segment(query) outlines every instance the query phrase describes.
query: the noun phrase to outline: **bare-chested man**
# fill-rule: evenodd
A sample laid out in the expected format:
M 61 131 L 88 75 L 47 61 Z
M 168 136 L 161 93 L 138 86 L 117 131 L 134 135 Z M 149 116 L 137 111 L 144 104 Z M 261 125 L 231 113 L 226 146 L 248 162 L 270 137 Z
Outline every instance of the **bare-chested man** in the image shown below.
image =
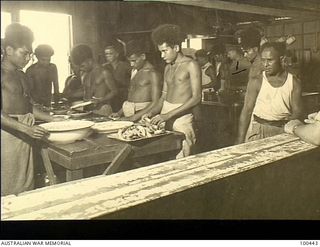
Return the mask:
M 109 70 L 112 74 L 115 81 L 116 86 L 118 90 L 118 96 L 112 99 L 111 104 L 112 108 L 115 112 L 121 110 L 123 102 L 127 99 L 128 92 L 128 88 L 130 81 L 130 77 L 131 69 L 129 63 L 121 60 L 123 49 L 122 45 L 116 40 L 107 43 L 104 49 L 105 56 L 106 62 L 103 66 L 104 68 Z
M 148 112 L 157 104 L 160 97 L 161 90 L 162 84 L 160 80 L 160 76 L 155 69 L 151 63 L 147 60 L 146 53 L 146 49 L 145 49 L 142 41 L 135 40 L 128 43 L 127 48 L 127 56 L 129 61 L 132 68 L 132 76 L 129 87 L 128 98 L 123 104 L 122 108 L 119 112 L 112 115 L 112 117 L 120 117 L 125 116 L 121 119 L 125 119 L 131 121 L 135 121 L 140 120 L 142 116 Z
M 248 85 L 243 108 L 241 113 L 239 125 L 239 131 L 237 143 L 241 143 L 245 141 L 250 141 L 264 138 L 279 134 L 284 133 L 284 124 L 290 120 L 299 118 L 301 115 L 302 104 L 301 103 L 301 85 L 299 80 L 294 76 L 283 68 L 281 60 L 284 58 L 285 48 L 284 44 L 272 42 L 264 44 L 261 48 L 261 60 L 264 70 L 260 76 L 250 77 Z
M 108 116 L 112 113 L 112 109 L 110 105 L 110 101 L 117 96 L 117 89 L 114 82 L 111 72 L 96 63 L 93 58 L 93 54 L 91 49 L 89 46 L 82 44 L 76 46 L 72 49 L 70 59 L 74 66 L 79 66 L 81 76 L 81 80 L 83 85 L 84 91 L 83 100 L 90 100 L 94 102 L 94 106 L 88 109 L 92 109 L 94 113 L 101 115 Z
M 26 74 L 28 78 L 29 88 L 30 86 L 31 95 L 34 101 L 42 105 L 49 107 L 51 106 L 52 94 L 52 84 L 54 91 L 54 100 L 56 104 L 59 99 L 59 92 L 58 73 L 56 65 L 50 62 L 51 58 L 54 54 L 53 48 L 48 45 L 44 44 L 38 46 L 35 50 L 35 55 L 38 61 L 32 65 L 26 70 Z
M 1 114 L 1 195 L 16 194 L 24 191 L 33 189 L 34 185 L 34 173 L 32 144 L 35 139 L 41 139 L 46 137 L 49 133 L 43 128 L 38 126 L 34 126 L 35 118 L 47 121 L 54 120 L 47 114 L 40 112 L 37 108 L 33 107 L 25 73 L 21 70 L 26 66 L 30 58 L 32 52 L 33 32 L 27 27 L 17 23 L 13 23 L 7 27 L 3 44 L 4 52 L 4 57 L 1 66 L 1 91 L 2 95 Z
M 192 153 L 192 148 L 196 142 L 196 138 L 193 124 L 194 120 L 192 112 L 193 107 L 200 103 L 201 99 L 201 70 L 197 62 L 191 58 L 184 56 L 181 52 L 181 44 L 185 37 L 178 25 L 165 24 L 156 28 L 152 33 L 153 42 L 157 45 L 162 57 L 167 64 L 164 73 L 164 83 L 161 97 L 158 102 L 150 111 L 146 116 L 152 118 L 150 123 L 159 125 L 166 122 L 166 128 L 179 131 L 185 134 L 185 138 L 181 152 L 177 156 L 177 158 L 186 157 Z

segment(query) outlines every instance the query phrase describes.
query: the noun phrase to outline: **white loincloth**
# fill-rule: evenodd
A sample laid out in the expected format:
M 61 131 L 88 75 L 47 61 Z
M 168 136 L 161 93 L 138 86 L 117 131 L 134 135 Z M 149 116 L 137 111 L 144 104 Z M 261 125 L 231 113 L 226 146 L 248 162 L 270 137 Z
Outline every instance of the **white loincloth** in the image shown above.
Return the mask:
M 176 159 L 181 158 L 189 156 L 192 152 L 192 148 L 194 145 L 196 141 L 196 137 L 193 125 L 194 118 L 192 113 L 188 113 L 176 119 L 173 124 L 173 130 L 181 132 L 185 134 L 185 140 L 183 140 L 182 145 L 182 150 L 177 154 Z M 163 108 L 162 106 L 161 114 L 165 114 L 179 107 L 184 104 L 173 104 L 165 100 L 163 103 Z

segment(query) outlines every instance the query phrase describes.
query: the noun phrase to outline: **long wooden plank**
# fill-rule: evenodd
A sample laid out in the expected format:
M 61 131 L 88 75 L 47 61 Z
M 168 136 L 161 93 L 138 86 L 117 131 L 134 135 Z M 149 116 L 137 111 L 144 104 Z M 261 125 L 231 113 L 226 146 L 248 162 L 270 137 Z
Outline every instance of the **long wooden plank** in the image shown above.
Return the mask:
M 218 150 L 211 152 L 201 154 L 194 156 L 204 159 L 199 161 L 204 162 L 216 163 L 224 161 L 232 160 L 237 156 L 241 154 L 247 154 L 275 146 L 281 146 L 292 141 L 289 137 L 285 135 L 277 137 L 277 142 L 274 141 L 273 138 L 269 138 L 263 141 L 263 145 L 256 145 L 256 142 L 239 145 L 235 148 L 236 147 L 230 147 Z M 199 166 L 196 162 L 192 164 L 194 155 L 184 159 L 176 161 L 167 162 L 162 164 L 146 167 L 143 169 L 152 179 L 156 179 L 153 177 L 159 173 L 158 166 L 162 166 L 161 167 L 160 177 L 164 173 L 168 175 L 181 172 L 183 170 L 189 170 L 195 168 Z M 131 179 L 137 180 L 141 174 L 140 170 L 138 171 L 131 171 Z M 54 195 L 59 194 L 64 191 L 59 186 L 52 194 Z M 123 180 L 124 184 L 120 185 L 118 183 L 117 188 L 127 185 L 125 184 L 132 181 L 124 179 Z M 115 183 L 109 179 L 105 184 L 107 186 L 112 185 Z M 186 167 L 186 160 L 191 160 L 191 164 Z M 40 188 L 39 193 L 43 193 L 43 197 L 46 192 L 41 190 Z M 31 201 L 36 202 L 36 198 L 31 198 Z M 32 196 L 34 194 L 31 192 L 26 192 Z M 171 168 L 174 163 L 174 169 Z M 56 200 L 56 198 L 52 198 L 52 200 Z M 82 188 L 81 191 L 84 192 Z M 91 189 L 88 190 L 91 191 Z
M 108 179 L 99 177 L 68 184 L 23 194 L 16 197 L 4 197 L 2 201 L 3 215 L 3 220 L 38 219 L 88 219 L 142 203 L 184 190 L 228 176 L 264 165 L 283 158 L 315 148 L 314 146 L 305 143 L 287 135 L 280 135 L 267 140 L 244 144 L 185 158 L 135 170 L 109 176 Z

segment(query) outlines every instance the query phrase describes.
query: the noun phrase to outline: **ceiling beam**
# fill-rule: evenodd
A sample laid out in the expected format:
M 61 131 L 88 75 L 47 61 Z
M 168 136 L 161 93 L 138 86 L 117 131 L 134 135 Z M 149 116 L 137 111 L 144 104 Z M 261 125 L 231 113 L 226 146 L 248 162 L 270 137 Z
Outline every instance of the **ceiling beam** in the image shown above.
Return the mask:
M 162 2 L 172 3 L 177 4 L 193 6 L 223 10 L 230 11 L 247 13 L 254 14 L 266 15 L 282 17 L 286 16 L 290 17 L 299 18 L 309 17 L 307 18 L 320 18 L 320 14 L 316 13 L 312 11 L 302 10 L 296 10 L 280 9 L 267 7 L 263 7 L 255 5 L 238 3 L 219 0 L 188 0 L 190 1 L 184 0 L 159 0 Z
M 286 0 L 284 3 L 284 4 L 286 7 L 299 9 L 312 11 L 315 12 L 320 12 L 320 1 L 313 2 L 309 0 L 310 1 L 296 0 Z

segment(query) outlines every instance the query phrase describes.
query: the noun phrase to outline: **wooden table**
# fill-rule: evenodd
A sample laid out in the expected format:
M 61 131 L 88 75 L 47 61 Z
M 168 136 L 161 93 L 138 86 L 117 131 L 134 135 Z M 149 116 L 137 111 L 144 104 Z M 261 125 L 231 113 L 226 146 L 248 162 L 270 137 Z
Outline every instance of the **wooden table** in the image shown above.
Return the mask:
M 168 152 L 179 151 L 182 147 L 182 140 L 184 139 L 184 135 L 178 132 L 174 132 L 171 134 L 134 142 L 128 143 L 108 138 L 106 134 L 99 134 L 95 133 L 84 140 L 69 144 L 62 144 L 48 143 L 48 155 L 51 162 L 54 162 L 66 169 L 66 181 L 70 181 L 83 178 L 84 177 L 83 172 L 85 168 L 106 164 L 106 168 L 126 146 L 130 146 L 132 153 L 132 159 L 146 157 L 152 155 L 162 154 Z

